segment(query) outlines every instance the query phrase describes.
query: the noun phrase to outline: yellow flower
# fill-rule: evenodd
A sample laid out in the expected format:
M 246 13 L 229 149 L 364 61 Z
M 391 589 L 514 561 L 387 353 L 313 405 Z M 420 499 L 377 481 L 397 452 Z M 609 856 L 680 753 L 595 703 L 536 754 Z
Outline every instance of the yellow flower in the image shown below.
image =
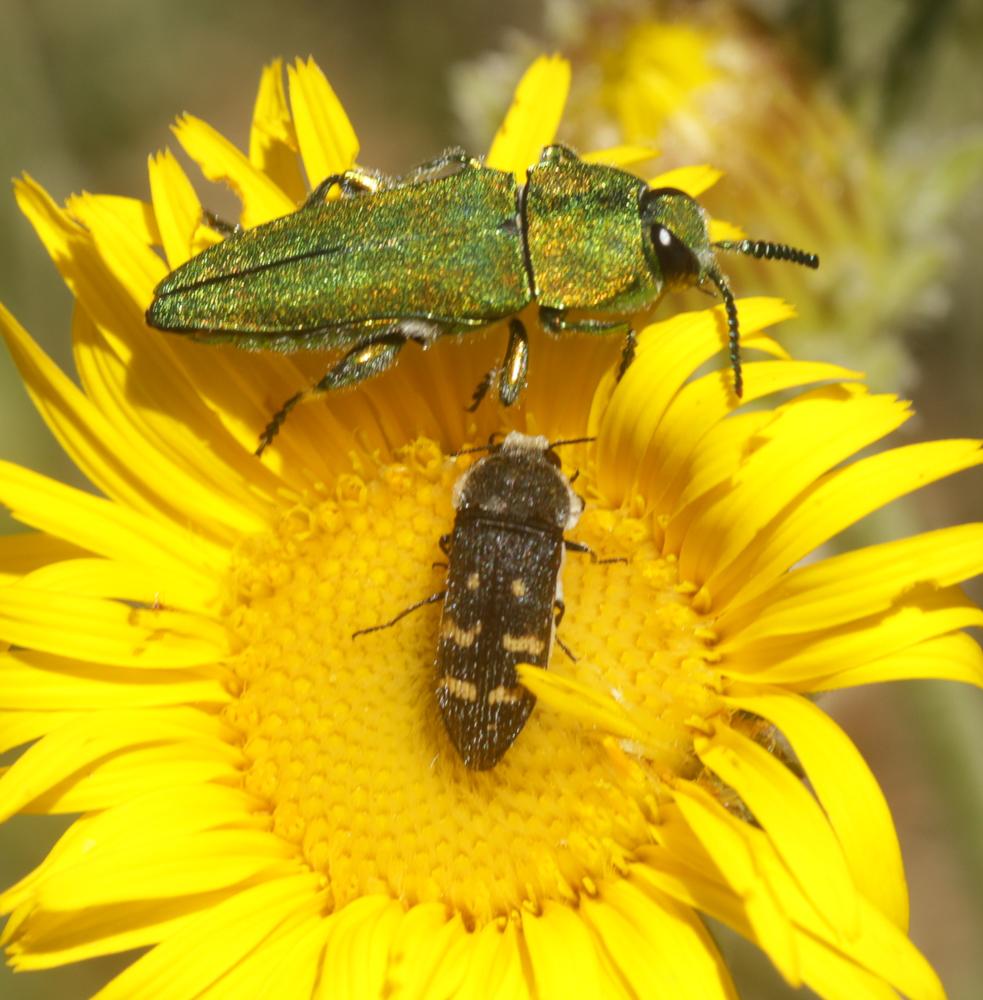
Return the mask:
M 884 798 L 856 749 L 807 695 L 855 684 L 923 676 L 983 683 L 980 648 L 960 630 L 983 622 L 957 585 L 983 567 L 983 525 L 950 528 L 791 569 L 827 539 L 894 498 L 982 460 L 976 441 L 915 444 L 850 461 L 910 416 L 897 397 L 869 394 L 852 371 L 790 359 L 764 331 L 791 313 L 773 299 L 739 301 L 745 344 L 772 358 L 745 365 L 745 401 L 792 392 L 779 406 L 735 412 L 726 370 L 695 375 L 727 338 L 722 308 L 675 316 L 642 331 L 635 364 L 615 386 L 616 342 L 532 337 L 531 386 L 518 407 L 465 413 L 464 402 L 500 345 L 441 342 L 360 389 L 297 409 L 262 461 L 251 453 L 273 409 L 325 367 L 323 357 L 250 355 L 149 331 L 142 315 L 161 276 L 215 237 L 178 162 L 168 153 L 150 159 L 151 202 L 82 194 L 60 209 L 32 180 L 17 183 L 17 198 L 77 299 L 73 335 L 80 387 L 55 368 L 6 310 L 0 324 L 33 398 L 53 433 L 103 496 L 74 489 L 11 464 L 0 465 L 0 499 L 34 532 L 4 540 L 0 602 L 0 751 L 26 747 L 0 778 L 0 811 L 81 814 L 35 870 L 0 896 L 8 961 L 31 970 L 151 945 L 100 997 L 733 996 L 733 984 L 699 913 L 712 916 L 759 944 L 788 981 L 827 996 L 942 996 L 937 977 L 906 937 L 907 903 L 899 847 Z M 521 674 L 540 702 L 504 760 L 486 773 L 466 770 L 443 733 L 434 695 L 435 606 L 356 640 L 351 637 L 441 588 L 439 538 L 452 524 L 451 487 L 473 456 L 447 456 L 513 428 L 559 437 L 596 436 L 563 452 L 588 507 L 573 537 L 618 562 L 567 559 L 562 637 L 576 655 Z M 202 122 L 185 116 L 174 130 L 209 179 L 227 181 L 242 198 L 245 226 L 291 211 L 310 184 L 354 162 L 355 135 L 321 72 L 310 62 L 289 66 L 289 104 L 276 63 L 263 76 L 247 158 Z M 552 137 L 567 93 L 567 65 L 547 58 L 531 67 L 489 156 L 495 166 L 520 171 Z

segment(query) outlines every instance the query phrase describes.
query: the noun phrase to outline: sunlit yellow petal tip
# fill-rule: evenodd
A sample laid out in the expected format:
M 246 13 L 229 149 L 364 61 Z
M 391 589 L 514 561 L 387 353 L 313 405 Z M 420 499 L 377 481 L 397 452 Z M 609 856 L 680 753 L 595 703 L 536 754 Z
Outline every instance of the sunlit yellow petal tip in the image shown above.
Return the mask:
M 275 58 L 262 72 L 251 123 L 249 146 L 249 158 L 251 163 L 268 176 L 298 205 L 304 200 L 307 190 L 301 165 L 298 156 L 300 147 L 284 84 L 283 60 Z
M 175 136 L 188 155 L 196 162 L 209 181 L 225 183 L 233 190 L 242 203 L 241 222 L 243 226 L 251 227 L 285 214 L 295 209 L 296 205 L 274 180 L 253 166 L 242 152 L 205 122 L 186 113 L 178 119 L 172 127 Z
M 728 241 L 736 241 L 746 238 L 747 234 L 743 228 L 732 223 L 711 217 L 709 228 L 709 234 L 711 242 Z
M 205 246 L 194 239 L 202 220 L 202 207 L 189 178 L 171 152 L 165 151 L 148 159 L 148 171 L 151 195 L 155 216 L 158 222 L 161 242 L 170 268 L 176 267 Z
M 514 173 L 521 183 L 527 169 L 537 161 L 543 148 L 553 142 L 561 119 L 570 84 L 570 67 L 568 61 L 557 55 L 540 57 L 528 68 L 517 86 L 512 103 L 503 122 L 494 138 L 486 160 L 488 166 Z
M 682 167 L 663 172 L 654 177 L 649 179 L 649 185 L 654 188 L 666 187 L 679 189 L 695 198 L 714 186 L 723 175 L 723 172 L 707 164 L 703 165 Z
M 197 996 L 663 996 L 730 1000 L 736 989 L 700 914 L 712 916 L 761 947 L 788 983 L 823 996 L 941 996 L 937 977 L 906 936 L 907 898 L 898 842 L 884 798 L 857 749 L 806 693 L 902 677 L 944 677 L 983 685 L 983 651 L 965 631 L 983 620 L 959 586 L 983 568 L 983 527 L 971 524 L 805 563 L 838 532 L 900 494 L 983 461 L 977 441 L 910 445 L 856 459 L 911 416 L 899 398 L 869 392 L 846 366 L 795 360 L 763 331 L 794 313 L 780 298 L 738 299 L 746 381 L 743 401 L 731 392 L 725 307 L 674 313 L 640 330 L 635 360 L 618 382 L 615 338 L 549 338 L 530 320 L 530 388 L 506 415 L 487 402 L 473 415 L 463 408 L 494 354 L 480 337 L 443 338 L 425 353 L 409 349 L 396 372 L 310 405 L 283 429 L 273 456 L 252 456 L 256 432 L 283 400 L 324 373 L 323 358 L 249 356 L 148 330 L 142 314 L 166 258 L 173 267 L 211 238 L 192 184 L 168 152 L 149 161 L 151 203 L 80 194 L 63 211 L 29 177 L 15 184 L 16 196 L 79 302 L 73 327 L 79 385 L 63 374 L 2 306 L 0 326 L 40 413 L 101 497 L 0 462 L 0 501 L 36 534 L 0 546 L 0 752 L 24 748 L 0 774 L 1 812 L 79 813 L 43 863 L 0 895 L 7 961 L 26 971 L 136 948 L 147 950 L 100 995 L 185 1000 Z M 516 669 L 537 704 L 494 769 L 469 771 L 447 734 L 437 700 L 434 662 L 458 478 L 481 455 L 461 452 L 511 428 L 557 438 L 597 437 L 556 450 L 585 507 L 543 603 L 557 614 L 549 665 Z M 275 62 L 261 76 L 247 157 L 203 122 L 186 115 L 174 131 L 205 174 L 241 195 L 246 226 L 293 211 L 312 184 L 353 165 L 358 142 L 337 98 L 314 61 Z M 544 56 L 526 71 L 488 162 L 520 177 L 555 135 L 570 81 L 566 61 Z M 709 166 L 663 173 L 657 181 L 699 194 L 718 177 Z M 700 39 L 677 37 L 691 88 L 706 78 Z M 590 160 L 637 168 L 650 151 L 630 145 L 590 154 Z M 734 230 L 712 222 L 714 239 Z
M 352 166 L 358 154 L 359 146 L 354 130 L 342 106 L 323 73 L 312 59 L 298 61 L 288 67 L 290 102 L 297 141 L 310 186 L 315 186 L 331 175 L 341 173 Z

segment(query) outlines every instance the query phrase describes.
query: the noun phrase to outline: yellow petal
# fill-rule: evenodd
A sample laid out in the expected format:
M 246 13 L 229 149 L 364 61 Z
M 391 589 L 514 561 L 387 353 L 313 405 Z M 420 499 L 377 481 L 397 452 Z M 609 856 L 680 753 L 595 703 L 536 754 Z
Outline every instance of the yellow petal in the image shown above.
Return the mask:
M 189 156 L 197 163 L 208 180 L 228 184 L 242 203 L 241 224 L 247 229 L 294 211 L 297 206 L 289 196 L 277 186 L 275 182 L 251 164 L 246 156 L 208 124 L 190 115 L 183 115 L 173 126 L 174 134 Z
M 0 304 L 0 328 L 37 408 L 53 433 L 83 472 L 107 494 L 129 506 L 159 518 L 168 517 L 182 526 L 188 523 L 188 512 L 177 512 L 159 494 L 160 489 L 168 490 L 172 483 L 147 479 L 145 467 L 146 455 L 138 454 L 117 428 L 110 424 L 78 388 L 50 360 L 9 313 Z M 242 511 L 228 505 L 227 509 L 242 526 Z M 261 529 L 263 522 L 246 516 L 254 531 Z M 214 512 L 216 503 L 223 505 L 221 498 L 211 495 L 209 510 Z
M 160 230 L 160 239 L 170 268 L 174 269 L 189 259 L 194 251 L 192 241 L 202 219 L 202 206 L 187 175 L 169 149 L 148 159 L 149 182 L 154 213 Z
M 676 511 L 668 523 L 663 551 L 677 553 L 689 533 L 694 520 L 713 502 L 713 494 L 722 489 L 728 489 L 732 478 L 741 466 L 749 452 L 749 442 L 757 440 L 758 434 L 772 419 L 771 411 L 763 410 L 732 414 L 714 429 L 713 434 L 707 436 L 693 455 L 686 482 L 676 501 Z
M 234 784 L 241 782 L 243 765 L 240 754 L 219 742 L 174 741 L 157 746 L 139 744 L 139 734 L 131 735 L 135 748 L 124 745 L 115 756 L 95 756 L 97 762 L 87 770 L 79 771 L 69 767 L 70 778 L 62 784 L 56 784 L 25 805 L 21 811 L 42 814 L 76 813 L 109 808 L 127 799 L 154 789 L 196 787 L 207 782 Z M 57 732 L 61 749 L 65 753 L 62 728 L 66 734 L 80 732 L 86 714 L 68 718 L 60 726 L 48 728 L 49 737 Z
M 187 671 L 138 672 L 91 664 L 81 665 L 73 660 L 64 660 L 28 650 L 0 652 L 0 707 L 10 709 L 59 711 L 147 707 L 187 704 L 225 704 L 231 697 L 224 685 L 214 678 L 189 676 Z
M 715 372 L 697 379 L 685 386 L 671 403 L 662 422 L 643 455 L 639 456 L 636 489 L 647 498 L 652 510 L 672 513 L 685 486 L 686 472 L 703 440 L 726 416 L 736 404 L 728 383 L 730 372 Z M 857 374 L 838 366 L 821 363 L 772 361 L 744 365 L 744 404 L 775 392 L 817 382 L 852 378 Z
M 468 936 L 458 915 L 449 919 L 442 903 L 423 903 L 412 906 L 400 922 L 394 933 L 386 982 L 386 994 L 410 1000 L 424 1000 L 432 996 L 451 996 L 455 994 L 466 971 L 469 949 L 464 945 Z M 438 991 L 438 979 L 443 987 Z
M 83 781 L 105 763 L 113 770 L 113 754 L 125 758 L 128 753 L 138 754 L 141 748 L 158 744 L 158 749 L 167 745 L 192 747 L 196 757 L 203 762 L 212 756 L 234 764 L 239 761 L 239 751 L 223 741 L 226 734 L 220 720 L 203 712 L 187 709 L 109 711 L 87 714 L 68 722 L 25 751 L 7 770 L 0 779 L 0 818 L 7 818 L 78 774 Z M 115 768 L 117 788 L 124 787 L 118 776 L 124 768 Z
M 696 738 L 695 748 L 703 763 L 739 795 L 765 830 L 785 864 L 792 872 L 821 917 L 834 932 L 834 940 L 843 935 L 847 940 L 855 936 L 858 928 L 857 893 L 841 848 L 818 804 L 798 778 L 783 764 L 752 740 L 721 724 L 710 738 Z
M 720 606 L 750 599 L 771 586 L 776 577 L 845 528 L 894 499 L 939 479 L 983 463 L 983 452 L 977 440 L 954 440 L 929 442 L 897 448 L 856 462 L 828 474 L 809 490 L 787 516 L 767 527 L 758 537 L 754 546 L 736 560 L 725 576 L 721 576 L 713 581 L 714 600 Z
M 610 960 L 637 995 L 655 997 L 660 995 L 697 1000 L 737 997 L 717 949 L 705 928 L 692 911 L 665 897 L 657 902 L 624 879 L 603 886 L 600 899 L 582 898 L 580 907 L 583 917 L 602 944 Z
M 160 518 L 154 518 L 40 475 L 11 463 L 0 462 L 0 502 L 7 506 L 15 518 L 50 534 L 16 536 L 40 541 L 51 536 L 72 541 L 95 553 L 131 566 L 141 567 L 148 573 L 148 581 L 158 580 L 167 589 L 182 590 L 189 602 L 211 603 L 220 593 L 220 581 L 228 567 L 228 551 L 205 543 L 201 539 Z M 83 552 L 77 549 L 60 552 L 63 559 Z M 41 545 L 42 552 L 57 552 L 49 542 Z
M 792 571 L 757 599 L 733 610 L 728 609 L 714 624 L 721 636 L 741 630 L 746 640 L 760 635 L 779 635 L 831 627 L 890 609 L 908 592 L 916 588 L 941 589 L 983 573 L 983 524 L 964 524 L 850 552 Z
M 364 895 L 335 912 L 331 918 L 335 925 L 326 948 L 322 970 L 323 992 L 340 1000 L 358 1000 L 362 997 L 381 996 L 386 974 L 388 952 L 402 916 L 402 906 L 388 895 Z
M 74 213 L 70 214 L 57 206 L 44 189 L 28 176 L 13 185 L 18 206 L 29 221 L 79 304 L 100 326 L 117 332 L 120 337 L 147 334 L 142 312 L 150 290 L 165 273 L 165 265 L 134 232 L 128 237 L 140 263 L 121 257 L 112 246 L 105 247 L 110 260 L 117 263 L 123 276 L 132 280 L 130 292 L 113 274 L 97 248 L 90 232 L 76 221 L 72 214 L 82 214 L 84 208 L 96 212 L 126 233 L 126 224 L 103 200 L 89 196 L 73 199 Z
M 828 990 L 831 983 L 841 981 L 847 984 L 869 982 L 868 990 L 854 995 L 883 994 L 883 989 L 863 973 L 869 973 L 896 988 L 907 997 L 923 1000 L 943 1000 L 944 992 L 934 971 L 905 934 L 862 895 L 856 895 L 858 922 L 857 933 L 850 937 L 829 934 L 827 926 L 818 923 L 807 897 L 803 897 L 792 873 L 762 843 L 758 850 L 759 862 L 779 889 L 784 905 L 790 909 L 793 919 L 804 931 L 799 940 L 806 984 Z M 820 947 L 809 947 L 813 942 Z
M 288 70 L 290 100 L 297 140 L 309 183 L 312 188 L 331 175 L 342 173 L 353 165 L 358 154 L 359 146 L 354 130 L 342 106 L 323 73 L 312 58 L 305 61 L 298 59 Z
M 283 60 L 278 58 L 263 69 L 254 108 L 250 134 L 249 153 L 250 162 L 273 180 L 297 205 L 305 199 L 307 190 L 298 159 L 299 144 L 283 83 Z
M 703 364 L 721 350 L 722 329 L 726 329 L 723 313 L 715 309 L 678 314 L 668 320 L 649 325 L 640 332 L 635 360 L 619 383 L 596 429 L 599 484 L 603 494 L 616 504 L 622 498 L 635 474 L 642 455 L 649 446 L 670 404 L 688 378 Z M 740 307 L 748 339 L 753 339 L 755 332 L 792 315 L 791 308 L 777 299 L 741 300 Z
M 719 668 L 726 674 L 762 683 L 795 684 L 805 687 L 812 679 L 827 676 L 843 663 L 859 667 L 871 660 L 881 659 L 915 645 L 960 629 L 983 625 L 983 612 L 965 597 L 957 587 L 941 591 L 914 592 L 899 600 L 898 606 L 885 613 L 858 620 L 850 624 L 818 632 L 806 642 L 801 635 L 769 637 L 745 642 L 740 633 L 725 640 L 717 648 L 724 658 Z
M 114 601 L 74 596 L 19 584 L 0 589 L 0 637 L 11 643 L 67 657 L 122 666 L 172 668 L 207 664 L 222 660 L 229 650 L 229 636 L 222 626 L 199 616 L 160 608 L 139 609 Z
M 0 710 L 0 753 L 5 753 L 9 750 L 34 741 L 51 731 L 78 718 L 81 712 L 29 711 L 22 709 L 12 711 Z
M 737 241 L 746 238 L 746 233 L 744 229 L 734 224 L 720 219 L 711 218 L 709 228 L 709 236 L 712 243 L 724 241 Z
M 262 946 L 264 939 L 282 923 L 307 905 L 317 890 L 317 875 L 303 872 L 242 889 L 226 900 L 209 908 L 191 920 L 176 934 L 135 962 L 97 994 L 98 1000 L 184 1000 L 202 992 L 254 949 Z
M 573 909 L 565 905 L 549 902 L 543 904 L 543 911 L 539 916 L 523 915 L 523 934 L 527 946 L 536 995 L 543 997 L 599 997 L 604 995 L 604 986 L 595 943 L 585 924 Z
M 522 955 L 514 921 L 509 921 L 503 930 L 494 923 L 490 923 L 474 933 L 471 959 L 467 973 L 459 988 L 459 997 L 480 1000 L 487 997 L 527 999 L 531 994 L 523 972 Z
M 707 590 L 713 595 L 713 581 L 753 542 L 760 530 L 814 483 L 820 475 L 897 428 L 910 414 L 907 405 L 890 396 L 868 396 L 861 386 L 830 386 L 807 394 L 774 412 L 773 419 L 760 430 L 754 441 L 754 448 L 734 474 L 729 492 L 694 518 L 679 555 L 681 577 L 699 583 L 707 582 Z M 804 440 L 809 440 L 808 450 L 801 447 Z M 667 492 L 675 499 L 672 485 Z
M 246 830 L 211 830 L 182 835 L 150 845 L 136 837 L 117 845 L 111 856 L 87 858 L 85 866 L 51 874 L 38 889 L 35 898 L 38 906 L 53 910 L 70 910 L 120 903 L 130 899 L 171 898 L 220 889 L 252 879 L 278 877 L 286 872 L 285 865 L 295 853 L 294 847 L 272 833 Z
M 707 164 L 682 167 L 663 172 L 648 181 L 650 188 L 674 188 L 682 191 L 694 198 L 696 198 L 714 185 L 723 176 L 723 172 Z
M 102 194 L 88 194 L 84 196 L 99 205 L 100 209 L 116 217 L 140 243 L 146 246 L 161 246 L 162 238 L 153 205 L 143 200 L 123 196 Z M 69 207 L 76 203 L 76 197 L 71 197 L 66 201 Z
M 85 550 L 76 544 L 40 531 L 22 531 L 18 533 L 0 536 L 0 586 L 4 586 L 17 580 L 25 574 L 42 566 L 65 559 L 75 558 L 85 554 Z M 4 472 L 8 469 L 21 471 L 21 467 L 0 461 L 0 503 L 10 508 L 15 507 L 3 491 Z M 30 523 L 26 517 L 23 523 Z M 15 518 L 16 513 L 11 511 Z
M 170 357 L 154 358 L 154 347 L 127 361 L 104 350 L 98 333 L 80 310 L 73 325 L 77 367 L 91 402 L 127 436 L 132 449 L 142 455 L 145 478 L 158 482 L 165 503 L 185 511 L 187 520 L 195 518 L 208 530 L 233 542 L 242 534 L 254 532 L 269 524 L 282 482 L 261 464 L 229 434 L 215 413 L 207 408 Z M 155 379 L 134 379 L 133 370 L 154 361 Z M 159 343 L 161 351 L 167 353 L 167 346 Z
M 120 905 L 69 912 L 30 911 L 25 921 L 18 925 L 12 916 L 8 922 L 11 933 L 6 948 L 8 963 L 18 971 L 41 970 L 155 944 L 178 930 L 201 909 L 219 903 L 229 891 L 171 900 L 138 901 L 130 900 Z
M 908 902 L 900 846 L 888 806 L 877 782 L 860 753 L 842 730 L 821 710 L 804 698 L 775 689 L 761 692 L 754 688 L 725 699 L 733 707 L 743 709 L 769 721 L 787 738 L 802 765 L 843 849 L 852 877 L 859 890 L 902 930 L 908 930 Z
M 153 289 L 163 276 L 162 262 L 155 252 L 134 232 L 127 228 L 125 220 L 106 206 L 105 202 L 98 198 L 83 194 L 72 197 L 69 206 L 71 214 L 85 226 L 99 256 L 99 263 L 110 272 L 117 299 L 122 291 L 128 299 L 121 302 L 110 326 L 124 336 L 128 328 L 136 328 L 138 336 L 147 336 L 142 313 L 151 296 Z
M 817 692 L 886 681 L 927 678 L 957 681 L 983 687 L 983 651 L 977 641 L 965 633 L 957 632 L 898 650 L 885 657 L 872 660 L 858 666 L 848 666 L 810 680 L 803 690 Z
M 524 182 L 526 169 L 538 162 L 542 149 L 553 142 L 562 114 L 570 84 L 570 67 L 568 62 L 560 56 L 540 56 L 525 72 L 517 87 L 510 107 L 493 140 L 486 162 L 489 167 L 514 173 L 520 183 Z
M 683 819 L 706 852 L 706 871 L 718 871 L 740 899 L 748 925 L 749 935 L 765 952 L 788 983 L 795 987 L 801 986 L 802 979 L 795 931 L 774 892 L 763 878 L 756 862 L 753 839 L 747 836 L 748 826 L 731 814 L 705 790 L 692 782 L 680 781 L 673 786 L 674 801 Z
M 587 725 L 624 738 L 644 742 L 646 737 L 645 731 L 613 697 L 604 694 L 573 678 L 568 678 L 529 664 L 518 664 L 517 669 L 520 682 L 547 706 Z
M 84 867 L 90 859 L 111 860 L 132 838 L 134 828 L 142 831 L 141 838 L 147 850 L 152 851 L 155 842 L 166 849 L 165 842 L 193 833 L 225 827 L 262 829 L 270 821 L 264 817 L 265 805 L 241 790 L 212 784 L 203 784 L 196 787 L 183 788 L 177 793 L 172 789 L 157 790 L 123 802 L 115 807 L 78 819 L 62 836 L 40 865 L 4 893 L 4 907 L 13 908 L 37 895 L 47 881 L 58 878 L 78 866 Z

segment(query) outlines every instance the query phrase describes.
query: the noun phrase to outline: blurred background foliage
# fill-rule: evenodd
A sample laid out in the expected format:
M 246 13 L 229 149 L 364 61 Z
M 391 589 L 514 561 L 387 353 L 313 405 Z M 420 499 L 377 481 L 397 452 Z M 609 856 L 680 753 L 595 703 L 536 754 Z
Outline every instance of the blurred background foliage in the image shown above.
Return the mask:
M 823 257 L 819 275 L 739 259 L 727 264 L 738 294 L 778 293 L 794 301 L 802 317 L 779 334 L 794 352 L 866 370 L 876 390 L 909 393 L 919 416 L 901 433 L 906 439 L 983 436 L 983 284 L 979 279 L 983 218 L 983 89 L 979 85 L 983 6 L 980 0 L 746 0 L 676 3 L 636 0 L 429 0 L 376 0 L 370 4 L 193 0 L 102 0 L 82 6 L 47 0 L 0 0 L 0 175 L 29 171 L 59 200 L 80 189 L 147 197 L 146 155 L 172 142 L 167 125 L 182 110 L 200 115 L 244 148 L 260 67 L 274 56 L 314 55 L 336 89 L 360 135 L 363 163 L 398 173 L 453 143 L 483 151 L 524 67 L 540 51 L 561 51 L 574 63 L 574 87 L 559 138 L 585 149 L 625 141 L 657 147 L 663 156 L 650 170 L 703 161 L 727 172 L 706 200 L 712 211 L 757 236 L 801 245 Z M 935 965 L 954 1000 L 979 997 L 983 981 L 983 694 L 928 681 L 841 693 L 823 701 L 866 754 L 894 809 L 910 878 L 913 938 Z M 64 368 L 71 371 L 70 297 L 11 197 L 0 198 L 0 298 Z M 960 476 L 868 520 L 848 540 L 852 544 L 981 517 L 983 472 Z M 0 456 L 84 486 L 31 407 L 12 364 L 0 357 Z M 0 997 L 86 997 L 122 963 L 110 960 L 20 977 L 0 968 Z M 0 830 L 0 882 L 5 885 L 42 859 L 62 821 L 22 816 Z M 794 996 L 753 950 L 719 932 L 744 996 L 765 999 Z M 203 199 L 219 214 L 235 215 L 232 197 L 211 188 Z M 670 298 L 660 313 L 686 305 Z

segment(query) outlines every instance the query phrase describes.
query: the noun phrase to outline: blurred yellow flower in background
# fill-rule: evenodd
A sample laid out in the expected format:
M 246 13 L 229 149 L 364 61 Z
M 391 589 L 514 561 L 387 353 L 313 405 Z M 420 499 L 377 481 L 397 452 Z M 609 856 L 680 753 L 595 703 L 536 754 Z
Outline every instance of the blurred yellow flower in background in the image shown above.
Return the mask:
M 880 141 L 870 123 L 846 105 L 827 80 L 804 58 L 796 59 L 785 32 L 772 31 L 735 3 L 609 2 L 579 3 L 556 0 L 548 5 L 547 42 L 570 54 L 575 73 L 569 114 L 563 119 L 566 140 L 585 149 L 622 143 L 654 147 L 669 167 L 708 162 L 726 178 L 705 200 L 714 213 L 736 221 L 761 238 L 774 238 L 818 252 L 823 264 L 820 276 L 743 259 L 727 264 L 736 287 L 753 287 L 795 302 L 800 317 L 791 336 L 797 352 L 829 360 L 851 359 L 877 389 L 909 388 L 918 381 L 918 370 L 905 337 L 946 313 L 946 273 L 956 254 L 949 231 L 967 190 L 983 176 L 983 134 L 896 135 Z M 479 136 L 487 129 L 501 86 L 543 42 L 512 34 L 510 46 L 457 68 L 453 95 L 461 121 Z
M 55 436 L 102 496 L 74 489 L 9 463 L 0 465 L 0 500 L 33 531 L 0 544 L 0 751 L 25 748 L 0 778 L 0 812 L 82 813 L 34 871 L 0 895 L 7 959 L 20 970 L 41 968 L 151 945 L 101 997 L 286 996 L 734 996 L 730 975 L 700 915 L 707 913 L 757 944 L 791 985 L 808 984 L 819 996 L 943 996 L 938 977 L 906 937 L 908 906 L 899 846 L 884 798 L 858 751 L 809 694 L 911 676 L 983 683 L 981 650 L 962 630 L 983 621 L 958 584 L 983 570 L 983 525 L 962 525 L 801 565 L 819 545 L 894 498 L 983 461 L 978 441 L 938 441 L 855 458 L 911 416 L 898 397 L 868 392 L 856 373 L 825 362 L 794 361 L 764 330 L 792 315 L 777 299 L 740 300 L 743 342 L 767 357 L 745 365 L 745 402 L 785 394 L 771 406 L 739 408 L 722 371 L 701 374 L 727 337 L 722 307 L 680 314 L 642 329 L 635 363 L 615 385 L 616 342 L 531 337 L 531 386 L 516 408 L 463 410 L 498 343 L 441 343 L 360 389 L 298 410 L 261 462 L 251 452 L 273 409 L 321 368 L 323 358 L 252 355 L 167 337 L 145 327 L 142 314 L 160 277 L 216 237 L 178 160 L 166 152 L 150 159 L 150 201 L 81 194 L 60 208 L 30 179 L 17 184 L 17 198 L 77 300 L 72 340 L 81 389 L 56 368 L 5 309 L 0 325 L 35 403 Z M 440 587 L 439 539 L 452 522 L 451 486 L 467 463 L 460 448 L 512 428 L 552 437 L 594 436 L 564 455 L 588 506 L 575 537 L 623 563 L 567 560 L 563 638 L 579 657 L 522 674 L 540 702 L 515 745 L 492 771 L 468 772 L 446 740 L 433 697 L 436 608 L 354 642 L 351 632 L 381 622 Z M 247 157 L 205 123 L 185 115 L 174 134 L 209 179 L 233 186 L 247 227 L 293 210 L 310 185 L 353 164 L 359 147 L 345 113 L 313 61 L 263 73 Z M 566 100 L 570 68 L 555 57 L 533 63 L 492 146 L 488 165 L 520 173 L 553 137 Z M 705 168 L 656 177 L 690 190 L 707 186 Z

